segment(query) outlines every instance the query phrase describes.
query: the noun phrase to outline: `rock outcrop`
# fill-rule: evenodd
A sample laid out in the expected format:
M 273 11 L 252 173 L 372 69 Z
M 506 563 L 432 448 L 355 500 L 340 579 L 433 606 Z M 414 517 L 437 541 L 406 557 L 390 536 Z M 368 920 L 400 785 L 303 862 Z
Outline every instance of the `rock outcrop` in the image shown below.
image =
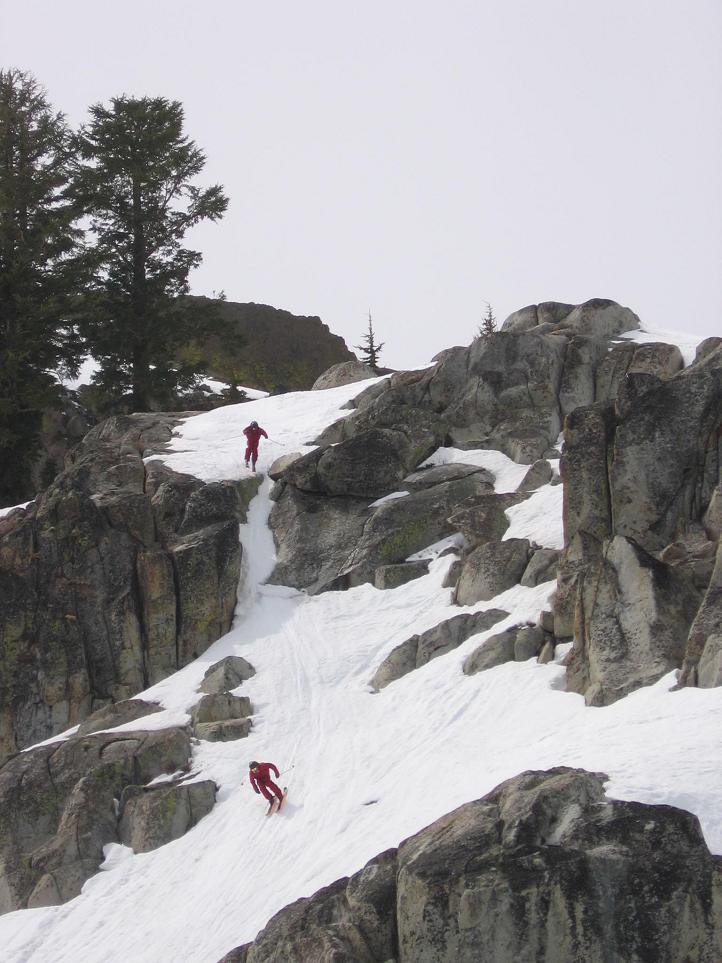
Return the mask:
M 216 800 L 217 786 L 211 779 L 193 782 L 179 782 L 153 787 L 130 786 L 123 791 L 120 800 L 118 830 L 120 842 L 132 848 L 135 853 L 148 852 L 184 835 L 212 810 Z
M 132 786 L 143 786 L 160 776 L 188 768 L 191 750 L 188 730 L 176 727 L 154 731 L 134 731 L 80 736 L 20 753 L 0 766 L 0 913 L 25 907 L 54 905 L 73 898 L 104 859 L 103 846 L 120 840 L 118 806 L 122 793 Z M 166 798 L 169 788 L 147 789 L 149 804 Z M 180 834 L 181 819 L 172 817 L 172 833 Z M 194 809 L 196 819 L 201 817 L 199 808 Z M 183 825 L 190 829 L 192 820 Z
M 368 366 L 356 360 L 351 360 L 335 364 L 320 375 L 312 385 L 312 390 L 321 390 L 371 379 L 375 376 L 374 371 Z
M 426 664 L 433 659 L 457 648 L 472 636 L 488 630 L 495 624 L 508 616 L 508 612 L 497 609 L 490 609 L 480 612 L 459 614 L 420 634 L 412 636 L 394 649 L 379 666 L 370 683 L 371 687 L 378 691 L 397 679 Z
M 722 346 L 713 346 L 688 368 L 680 371 L 678 353 L 663 345 L 642 345 L 631 353 L 614 399 L 575 409 L 566 419 L 563 457 L 565 548 L 561 556 L 554 612 L 554 635 L 574 639 L 567 672 L 568 688 L 583 693 L 588 704 L 604 705 L 682 666 L 681 685 L 718 684 L 715 658 L 720 622 L 720 569 L 715 563 L 720 533 L 713 520 L 722 480 Z M 702 674 L 697 670 L 708 644 L 709 650 Z
M 713 963 L 722 956 L 722 860 L 709 854 L 696 817 L 675 808 L 606 799 L 603 791 L 604 775 L 563 768 L 526 773 L 504 782 L 482 799 L 466 804 L 367 864 L 361 871 L 283 909 L 250 943 L 228 954 L 222 963 L 305 963 L 310 960 L 416 963 L 508 963 L 607 963 L 611 961 L 678 963 L 682 960 Z
M 152 414 L 112 418 L 91 431 L 68 459 L 66 470 L 24 511 L 15 511 L 0 522 L 0 758 L 70 727 L 104 705 L 126 699 L 188 663 L 229 629 L 235 606 L 242 554 L 238 526 L 258 485 L 258 479 L 208 484 L 165 468 L 159 461 L 145 460 L 165 447 L 178 416 Z
M 278 565 L 270 580 L 314 592 L 351 586 L 373 579 L 377 567 L 404 562 L 410 555 L 456 530 L 464 535 L 470 548 L 501 537 L 508 523 L 503 510 L 552 477 L 546 457 L 556 458 L 555 446 L 566 414 L 579 404 L 596 402 L 598 369 L 606 357 L 612 339 L 639 326 L 634 313 L 610 301 L 595 300 L 579 306 L 548 304 L 524 310 L 522 320 L 510 319 L 501 332 L 466 347 L 442 352 L 434 368 L 396 373 L 364 390 L 351 404 L 351 414 L 330 426 L 315 439 L 318 449 L 285 465 L 274 466 L 276 503 L 270 517 L 278 552 Z M 495 494 L 490 473 L 471 465 L 442 465 L 419 470 L 424 459 L 442 445 L 473 449 L 498 449 L 517 461 L 534 466 L 519 493 Z M 650 346 L 624 345 L 626 367 L 632 366 L 637 352 Z M 371 507 L 376 500 L 397 491 L 409 491 L 409 496 Z M 661 355 L 657 371 L 672 371 L 676 359 Z

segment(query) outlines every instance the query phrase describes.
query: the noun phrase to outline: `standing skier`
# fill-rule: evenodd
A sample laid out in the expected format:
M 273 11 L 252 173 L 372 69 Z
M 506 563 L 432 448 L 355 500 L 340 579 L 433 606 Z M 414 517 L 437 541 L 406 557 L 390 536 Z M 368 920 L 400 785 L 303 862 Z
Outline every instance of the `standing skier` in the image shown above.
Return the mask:
M 274 799 L 274 794 L 278 800 L 280 805 L 283 800 L 283 794 L 280 788 L 271 780 L 271 770 L 275 773 L 277 779 L 280 774 L 278 768 L 272 763 L 261 763 L 254 761 L 249 762 L 250 776 L 250 782 L 255 792 L 263 794 L 272 806 Z
M 258 454 L 258 447 L 261 436 L 268 438 L 266 431 L 260 427 L 254 419 L 242 432 L 246 437 L 247 441 L 247 445 L 245 453 L 245 467 L 249 468 L 249 460 L 251 461 L 252 469 L 255 473 Z

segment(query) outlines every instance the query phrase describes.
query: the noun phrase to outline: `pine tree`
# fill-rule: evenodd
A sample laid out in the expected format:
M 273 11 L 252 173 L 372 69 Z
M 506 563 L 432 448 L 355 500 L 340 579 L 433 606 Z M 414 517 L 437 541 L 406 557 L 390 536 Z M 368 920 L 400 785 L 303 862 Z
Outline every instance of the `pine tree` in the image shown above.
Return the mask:
M 497 321 L 490 303 L 485 301 L 486 309 L 478 330 L 478 338 L 487 339 L 497 332 Z
M 182 346 L 220 330 L 222 323 L 212 300 L 187 299 L 189 272 L 200 264 L 203 255 L 182 245 L 186 231 L 204 220 L 218 221 L 229 203 L 220 184 L 203 189 L 192 183 L 205 166 L 205 154 L 184 133 L 184 115 L 181 103 L 163 98 L 132 98 L 125 96 L 111 99 L 109 107 L 99 103 L 90 108 L 91 122 L 81 130 L 78 140 L 82 164 L 76 193 L 90 219 L 90 232 L 94 237 L 95 279 L 83 327 L 90 349 L 101 367 L 93 382 L 116 408 L 134 410 L 173 406 L 179 392 L 194 386 L 202 366 L 198 361 L 181 360 Z
M 368 330 L 362 339 L 365 344 L 355 346 L 362 356 L 361 358 L 362 362 L 368 365 L 374 372 L 378 372 L 378 360 L 380 353 L 383 348 L 385 343 L 377 344 L 375 340 L 375 333 L 373 329 L 372 316 L 369 309 L 368 320 Z
M 75 292 L 82 286 L 75 212 L 67 191 L 73 161 L 72 136 L 63 116 L 53 111 L 42 88 L 31 74 L 16 69 L 0 70 L 0 464 L 0 498 L 5 504 L 31 497 L 29 471 L 35 456 L 34 448 L 44 409 L 59 405 L 60 395 L 55 370 L 60 366 L 74 374 L 81 346 L 70 320 Z

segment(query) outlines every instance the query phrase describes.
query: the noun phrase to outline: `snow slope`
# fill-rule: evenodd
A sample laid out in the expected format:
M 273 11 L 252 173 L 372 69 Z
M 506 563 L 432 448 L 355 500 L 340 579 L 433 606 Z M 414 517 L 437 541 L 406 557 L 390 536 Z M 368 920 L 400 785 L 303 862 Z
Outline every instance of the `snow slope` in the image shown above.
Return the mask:
M 272 914 L 291 901 L 360 868 L 371 857 L 521 770 L 567 764 L 610 774 L 609 791 L 614 797 L 683 806 L 699 816 L 710 848 L 722 853 L 721 689 L 670 691 L 673 674 L 607 708 L 586 708 L 580 696 L 563 692 L 563 670 L 559 664 L 512 663 L 466 678 L 460 669 L 464 658 L 486 637 L 520 620 L 535 619 L 553 589 L 553 582 L 531 589 L 518 586 L 467 611 L 501 607 L 513 613 L 508 620 L 372 695 L 367 684 L 377 666 L 396 644 L 458 612 L 441 583 L 450 558 L 435 558 L 426 576 L 393 590 L 379 591 L 369 585 L 315 597 L 262 583 L 274 566 L 274 547 L 267 525 L 270 483 L 266 478 L 241 530 L 248 568 L 232 631 L 192 664 L 143 694 L 162 701 L 167 711 L 147 718 L 148 727 L 186 720 L 206 668 L 227 654 L 241 654 L 255 665 L 258 674 L 240 688 L 254 704 L 254 727 L 249 738 L 232 743 L 200 743 L 193 761 L 197 778 L 214 778 L 220 787 L 216 808 L 184 837 L 153 852 L 136 855 L 118 845 L 108 846 L 103 870 L 87 883 L 79 897 L 64 906 L 16 912 L 0 918 L 0 954 L 6 963 L 119 963 L 170 960 L 214 963 L 233 946 L 252 939 Z M 260 466 L 264 470 L 279 453 L 306 449 L 316 432 L 342 414 L 341 405 L 364 388 L 358 384 L 325 391 L 290 394 L 219 409 L 186 420 L 166 460 L 172 467 L 212 480 L 242 476 L 241 430 L 253 417 L 267 429 L 273 443 L 262 443 Z M 547 486 L 525 503 L 535 511 L 515 509 L 510 531 L 544 544 L 559 545 L 561 486 Z M 276 761 L 289 788 L 289 800 L 280 816 L 265 820 L 265 802 L 251 791 L 245 774 L 250 758 Z M 434 460 L 468 460 L 491 469 L 501 490 L 509 490 L 522 468 L 496 452 L 463 452 L 463 458 L 444 450 Z

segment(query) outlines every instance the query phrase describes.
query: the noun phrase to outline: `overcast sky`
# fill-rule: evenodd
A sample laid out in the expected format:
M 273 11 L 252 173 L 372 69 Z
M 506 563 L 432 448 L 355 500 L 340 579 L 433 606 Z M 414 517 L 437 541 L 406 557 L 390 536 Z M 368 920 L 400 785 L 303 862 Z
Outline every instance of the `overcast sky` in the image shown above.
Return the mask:
M 545 300 L 582 301 L 592 297 L 613 297 L 658 327 L 722 335 L 722 0 L 459 0 L 400 2 L 185 0 L 92 0 L 0 0 L 0 64 L 31 70 L 74 124 L 84 121 L 88 104 L 119 94 L 163 95 L 185 104 L 188 132 L 208 154 L 205 180 L 224 183 L 231 202 L 224 221 L 198 229 L 191 240 L 204 251 L 204 265 L 193 276 L 194 292 L 224 291 L 231 300 L 263 302 L 304 314 L 318 314 L 352 346 L 358 342 L 370 307 L 390 365 L 413 366 L 450 344 L 470 342 L 487 299 L 500 319 L 525 304 Z

